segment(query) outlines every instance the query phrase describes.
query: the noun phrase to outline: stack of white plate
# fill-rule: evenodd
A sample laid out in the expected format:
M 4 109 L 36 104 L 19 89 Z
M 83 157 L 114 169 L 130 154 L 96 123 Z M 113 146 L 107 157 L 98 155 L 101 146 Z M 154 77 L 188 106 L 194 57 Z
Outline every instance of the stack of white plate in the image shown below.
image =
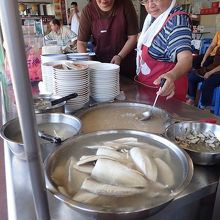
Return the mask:
M 89 60 L 89 53 L 68 53 L 67 55 L 67 59 L 70 60 L 76 61 L 77 60 L 86 60 L 84 61 Z
M 66 65 L 64 64 L 57 65 L 53 66 L 54 74 L 54 82 L 53 91 L 55 95 L 64 96 L 68 95 L 72 93 L 77 93 L 78 97 L 75 98 L 68 101 L 67 102 L 65 106 L 65 112 L 70 113 L 82 108 L 83 107 L 89 102 L 89 98 L 90 94 L 89 90 L 90 86 L 89 81 L 89 76 L 88 67 L 87 65 L 79 64 L 74 64 L 70 61 L 66 61 Z
M 53 67 L 54 65 L 63 64 L 65 64 L 66 60 L 57 60 L 59 61 L 48 62 L 41 64 L 42 73 L 42 77 L 43 85 L 47 94 L 52 94 L 53 92 L 53 81 L 54 83 Z
M 120 89 L 119 74 L 120 68 L 118 65 L 107 63 L 98 63 L 100 64 L 96 64 L 90 65 L 90 94 L 93 99 L 98 102 L 105 102 L 114 100 L 120 93 Z
M 64 54 L 43 54 L 45 55 L 41 55 L 41 64 L 42 64 L 46 62 L 51 62 L 59 60 L 66 60 L 67 58 L 68 57 Z

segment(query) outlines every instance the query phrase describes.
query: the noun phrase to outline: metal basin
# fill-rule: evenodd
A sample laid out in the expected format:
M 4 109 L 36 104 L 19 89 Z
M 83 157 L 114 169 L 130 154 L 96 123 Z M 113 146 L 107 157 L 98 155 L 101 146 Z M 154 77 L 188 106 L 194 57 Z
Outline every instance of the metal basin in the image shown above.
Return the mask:
M 53 106 L 50 105 L 50 101 L 55 100 L 63 97 L 59 96 L 56 96 L 43 94 L 42 95 L 38 95 L 33 97 L 35 113 L 65 113 L 65 109 L 64 107 L 66 103 L 66 101 L 63 101 L 63 102 Z
M 153 111 L 153 115 L 150 120 L 145 121 L 141 121 L 140 118 L 143 117 L 142 114 L 145 111 L 150 110 L 152 106 L 144 104 L 139 103 L 125 102 L 116 102 L 118 103 L 99 104 L 93 107 L 81 111 L 76 114 L 82 121 L 82 133 L 86 133 L 105 130 L 122 129 L 129 129 L 142 131 L 159 134 L 163 134 L 165 132 L 165 128 L 172 123 L 171 121 L 171 117 L 165 110 L 155 107 Z
M 217 136 L 220 141 L 220 126 L 215 124 L 199 122 L 189 121 L 183 121 L 185 122 L 181 122 L 170 125 L 166 130 L 165 135 L 168 139 L 176 143 L 175 138 L 176 136 L 183 137 L 186 133 L 186 129 L 204 133 L 206 133 L 210 131 L 215 134 L 216 138 Z M 183 147 L 183 148 L 190 156 L 195 164 L 202 165 L 212 165 L 216 164 L 220 162 L 220 151 L 215 152 L 199 151 L 193 150 L 189 148 L 191 147 Z
M 64 114 L 58 113 L 47 113 L 43 114 L 36 114 L 36 119 L 38 126 L 39 130 L 40 129 L 44 127 L 48 124 L 50 125 L 50 129 L 53 129 L 53 125 L 57 127 L 59 125 L 60 125 L 60 129 L 63 129 L 63 126 L 67 125 L 69 129 L 71 127 L 72 128 L 64 139 L 67 139 L 78 134 L 79 133 L 81 128 L 81 124 L 80 120 L 76 117 Z M 7 142 L 10 149 L 13 153 L 14 155 L 20 159 L 24 159 L 26 158 L 24 150 L 24 145 L 22 139 L 21 130 L 18 117 L 14 119 L 9 121 L 5 124 L 2 127 L 0 131 L 1 137 Z M 48 131 L 45 132 L 48 133 Z M 61 139 L 63 138 L 62 136 Z
M 45 162 L 45 167 L 47 188 L 57 199 L 71 207 L 71 208 L 85 216 L 94 217 L 100 219 L 124 219 L 128 220 L 133 219 L 143 219 L 156 213 L 166 206 L 170 202 L 172 201 L 174 197 L 184 190 L 191 180 L 193 173 L 193 165 L 191 159 L 186 153 L 173 143 L 162 137 L 157 135 L 139 131 L 129 130 L 112 130 L 110 131 L 96 132 L 78 136 L 73 139 L 70 139 L 64 143 L 55 151 L 49 156 Z M 138 138 L 138 141 L 151 144 L 161 149 L 168 149 L 172 158 L 172 166 L 175 170 L 174 174 L 175 178 L 175 184 L 172 195 L 164 197 L 162 200 L 157 200 L 151 199 L 150 204 L 140 204 L 135 208 L 129 203 L 128 207 L 120 207 L 120 200 L 117 204 L 117 209 L 112 209 L 108 207 L 96 206 L 88 205 L 80 203 L 65 195 L 65 193 L 61 193 L 58 189 L 58 185 L 53 180 L 52 175 L 57 166 L 61 172 L 60 166 L 64 164 L 66 170 L 66 163 L 72 156 L 78 160 L 83 155 L 89 155 L 94 154 L 94 149 L 85 148 L 86 145 L 98 144 L 104 141 L 109 141 L 120 138 L 124 138 L 125 137 L 133 137 Z

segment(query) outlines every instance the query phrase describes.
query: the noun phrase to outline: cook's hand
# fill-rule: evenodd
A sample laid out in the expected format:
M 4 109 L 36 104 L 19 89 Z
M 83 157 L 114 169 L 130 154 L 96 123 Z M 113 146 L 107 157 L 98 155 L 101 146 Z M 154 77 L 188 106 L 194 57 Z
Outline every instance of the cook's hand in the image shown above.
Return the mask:
M 165 78 L 166 80 L 165 84 L 163 86 L 160 91 L 159 95 L 163 96 L 167 96 L 166 99 L 169 99 L 174 96 L 175 92 L 175 86 L 173 77 L 166 73 L 167 74 L 164 74 L 157 78 L 154 82 L 155 85 L 160 85 L 161 79 L 161 78 Z
M 122 58 L 118 55 L 116 55 L 112 58 L 111 63 L 119 65 L 121 64 Z
M 209 78 L 212 74 L 210 71 L 208 72 L 206 72 L 204 76 L 205 79 Z

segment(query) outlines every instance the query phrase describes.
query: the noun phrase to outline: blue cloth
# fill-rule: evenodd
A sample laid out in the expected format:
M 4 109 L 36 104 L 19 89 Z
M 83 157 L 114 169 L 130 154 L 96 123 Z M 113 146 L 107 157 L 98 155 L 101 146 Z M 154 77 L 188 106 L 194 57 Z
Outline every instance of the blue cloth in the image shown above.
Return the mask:
M 186 14 L 182 15 L 177 15 L 173 17 L 168 21 L 155 38 L 152 43 L 152 44 L 149 49 L 149 54 L 154 58 L 161 61 L 172 62 L 177 62 L 177 54 L 185 50 L 192 51 L 191 43 L 192 37 L 191 23 L 189 18 L 190 17 Z M 178 11 L 182 11 L 182 9 L 181 8 L 177 6 L 172 9 L 170 15 Z
M 211 106 L 212 104 L 212 100 L 214 89 L 220 85 L 220 72 L 218 72 L 212 75 L 207 79 L 205 79 L 202 77 L 196 74 L 196 70 L 194 70 L 190 72 L 188 76 L 188 96 L 189 98 L 194 100 L 195 99 L 198 85 L 199 82 L 203 82 L 201 88 L 202 93 L 201 96 L 201 106 Z

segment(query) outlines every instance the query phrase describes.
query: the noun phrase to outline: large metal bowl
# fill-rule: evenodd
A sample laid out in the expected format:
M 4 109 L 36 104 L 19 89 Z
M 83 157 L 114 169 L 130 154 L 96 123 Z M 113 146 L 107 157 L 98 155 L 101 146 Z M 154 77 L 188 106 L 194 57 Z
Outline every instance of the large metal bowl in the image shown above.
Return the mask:
M 209 131 L 213 132 L 218 139 L 220 140 L 220 125 L 213 124 L 209 123 L 198 122 L 192 121 L 185 121 L 177 123 L 176 123 L 169 126 L 166 130 L 165 135 L 167 138 L 175 143 L 175 136 L 184 137 L 186 129 L 194 130 L 198 132 L 202 132 L 205 133 Z M 192 150 L 188 148 L 184 148 L 190 156 L 195 164 L 202 165 L 213 165 L 219 163 L 220 163 L 220 151 L 216 152 L 208 152 L 198 151 Z
M 80 118 L 82 122 L 82 133 L 86 133 L 98 131 L 120 129 L 129 129 L 143 131 L 158 134 L 162 134 L 165 132 L 165 128 L 169 126 L 172 122 L 172 117 L 165 110 L 155 107 L 154 106 L 153 112 L 153 116 L 149 120 L 143 121 L 139 119 L 143 117 L 142 113 L 146 111 L 151 109 L 152 106 L 146 104 L 131 102 L 118 102 L 114 103 L 110 103 L 100 104 L 94 106 L 87 109 L 81 110 L 75 115 Z
M 66 103 L 66 101 L 64 101 L 58 104 L 53 106 L 47 104 L 50 102 L 57 99 L 62 98 L 61 96 L 57 96 L 51 95 L 42 94 L 33 97 L 35 113 L 65 113 L 65 109 L 64 107 Z
M 22 139 L 21 130 L 18 117 L 9 121 L 1 127 L 0 133 L 1 137 L 7 142 L 10 149 L 17 158 L 22 159 L 26 159 L 25 153 L 24 150 L 24 145 Z M 71 136 L 67 137 L 69 138 L 76 135 L 80 132 L 81 128 L 81 121 L 76 117 L 64 114 L 58 113 L 47 113 L 43 114 L 36 114 L 36 120 L 39 127 L 42 124 L 48 123 L 49 124 L 53 123 L 55 124 L 60 123 L 64 124 L 69 125 L 73 128 L 73 132 Z
M 112 130 L 110 131 L 106 131 L 90 133 L 78 136 L 69 140 L 61 145 L 60 147 L 49 156 L 45 162 L 45 166 L 47 189 L 59 200 L 63 202 L 78 212 L 85 216 L 91 216 L 100 219 L 124 219 L 128 220 L 133 219 L 143 219 L 152 215 L 164 208 L 175 196 L 185 189 L 191 180 L 193 173 L 193 164 L 190 158 L 186 153 L 173 143 L 166 139 L 160 136 L 140 131 L 128 130 Z M 139 141 L 151 144 L 162 149 L 168 149 L 172 157 L 172 166 L 176 170 L 174 174 L 176 178 L 176 183 L 173 189 L 172 195 L 164 197 L 163 200 L 157 201 L 153 201 L 150 206 L 140 204 L 142 205 L 135 208 L 129 203 L 129 209 L 124 209 L 120 207 L 120 203 L 117 203 L 117 210 L 113 210 L 109 207 L 93 206 L 80 203 L 72 199 L 59 191 L 58 187 L 52 178 L 52 174 L 58 166 L 61 173 L 60 166 L 66 163 L 72 156 L 78 160 L 83 155 L 90 155 L 95 153 L 94 149 L 84 148 L 88 145 L 98 144 L 104 141 L 108 141 L 125 137 L 133 137 L 138 138 Z

